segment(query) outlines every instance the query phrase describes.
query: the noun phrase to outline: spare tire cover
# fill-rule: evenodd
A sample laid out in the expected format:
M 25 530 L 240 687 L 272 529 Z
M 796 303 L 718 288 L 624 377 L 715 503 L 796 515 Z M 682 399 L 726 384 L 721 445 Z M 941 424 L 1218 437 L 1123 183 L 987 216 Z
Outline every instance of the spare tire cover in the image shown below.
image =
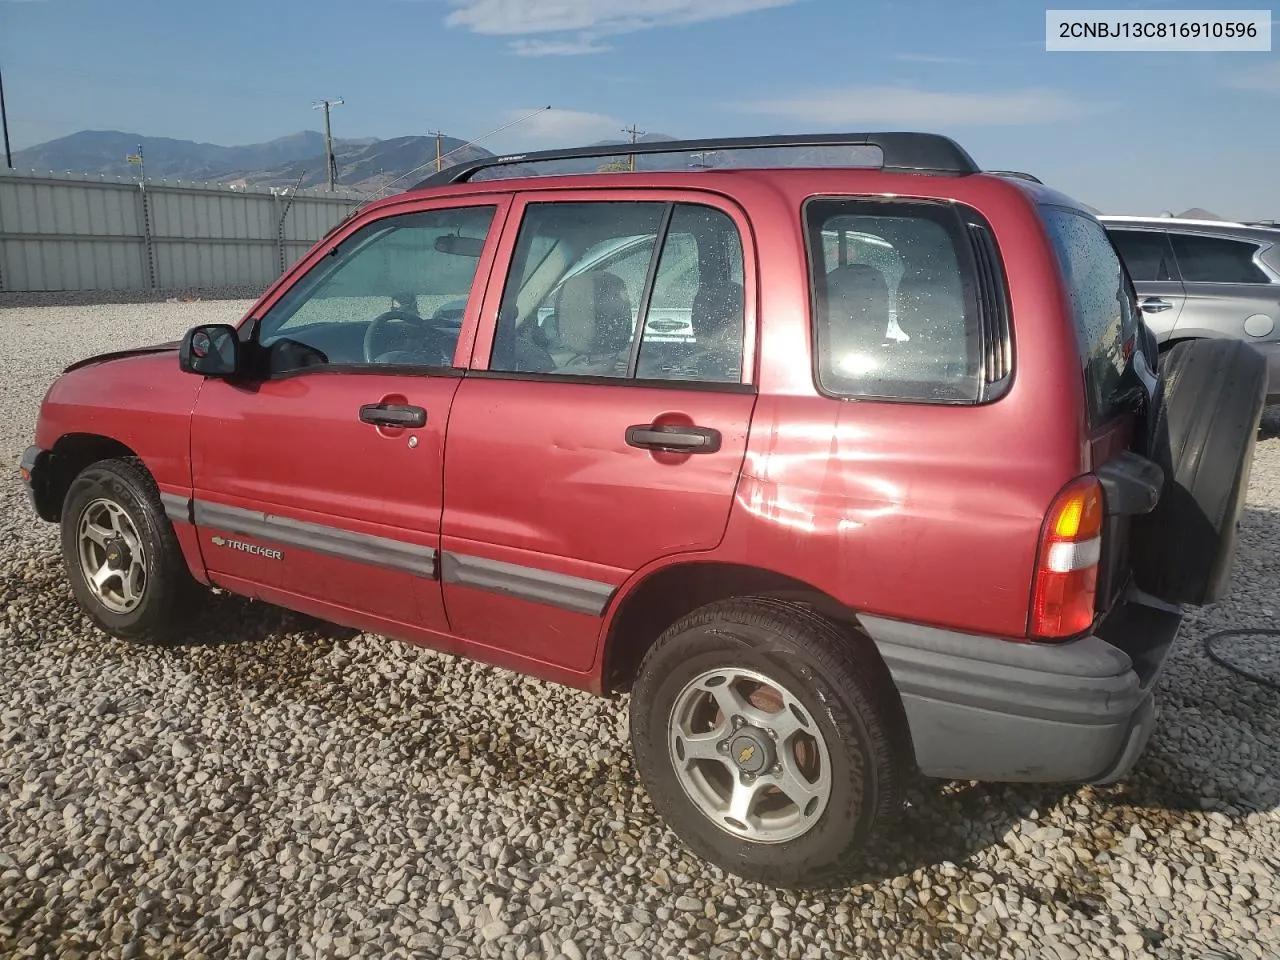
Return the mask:
M 1249 476 L 1267 385 L 1266 359 L 1245 342 L 1228 339 L 1207 339 L 1179 342 L 1160 359 L 1164 398 L 1154 420 L 1150 456 L 1165 472 L 1162 494 L 1152 513 L 1134 519 L 1131 562 L 1137 587 L 1169 603 L 1199 605 L 1214 602 L 1225 594 L 1230 581 Z

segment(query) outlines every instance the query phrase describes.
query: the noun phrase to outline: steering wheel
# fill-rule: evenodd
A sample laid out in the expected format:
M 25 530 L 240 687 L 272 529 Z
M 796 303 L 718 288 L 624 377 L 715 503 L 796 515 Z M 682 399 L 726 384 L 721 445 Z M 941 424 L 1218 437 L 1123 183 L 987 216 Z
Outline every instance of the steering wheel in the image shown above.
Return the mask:
M 380 341 L 384 336 L 389 324 L 393 322 L 410 323 L 421 319 L 407 310 L 393 309 L 384 312 L 373 318 L 368 325 L 363 340 L 363 353 L 365 362 L 370 363 L 376 362 L 375 358 L 383 352 Z
M 394 309 L 381 313 L 370 321 L 363 338 L 363 352 L 365 363 L 402 363 L 409 364 L 448 365 L 452 363 L 453 351 L 444 333 L 431 327 L 428 322 L 410 310 Z M 419 350 L 391 349 L 382 343 L 389 325 L 396 322 L 413 325 L 422 331 L 426 344 Z

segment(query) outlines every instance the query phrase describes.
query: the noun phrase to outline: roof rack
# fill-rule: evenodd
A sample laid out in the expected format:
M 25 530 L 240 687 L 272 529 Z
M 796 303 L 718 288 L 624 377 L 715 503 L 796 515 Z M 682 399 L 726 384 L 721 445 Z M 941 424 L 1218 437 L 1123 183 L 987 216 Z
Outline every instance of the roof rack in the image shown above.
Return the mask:
M 993 175 L 1021 179 L 1043 185 L 1043 181 L 1031 174 L 1019 171 L 999 170 L 984 171 Z
M 907 132 L 815 134 L 604 144 L 572 149 L 543 151 L 494 157 L 467 162 L 433 174 L 410 189 L 415 189 L 467 182 L 479 171 L 494 167 L 562 160 L 771 148 L 870 146 L 879 147 L 883 156 L 882 169 L 893 172 L 934 173 L 961 175 L 977 173 L 981 170 L 966 151 L 950 138 L 935 134 Z
M 1184 217 L 1157 215 L 1152 216 L 1134 215 L 1101 214 L 1098 219 L 1105 221 L 1144 223 L 1173 223 L 1185 225 L 1199 225 L 1217 227 L 1240 227 L 1257 226 L 1241 221 L 1221 219 L 1188 218 Z

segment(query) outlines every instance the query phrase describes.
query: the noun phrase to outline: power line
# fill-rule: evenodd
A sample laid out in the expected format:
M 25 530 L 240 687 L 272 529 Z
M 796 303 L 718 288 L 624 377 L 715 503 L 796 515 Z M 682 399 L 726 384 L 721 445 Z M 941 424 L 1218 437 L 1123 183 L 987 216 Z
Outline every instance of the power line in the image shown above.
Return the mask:
M 3 77 L 0 73 L 0 124 L 3 128 L 3 137 L 6 165 L 8 169 L 13 169 L 12 158 L 9 135 L 7 113 L 5 106 L 3 83 Z
M 438 173 L 443 168 L 442 164 L 443 160 L 442 149 L 442 139 L 443 135 L 441 131 L 427 131 L 431 135 L 435 137 L 435 168 Z
M 332 106 L 338 106 L 343 104 L 344 100 L 340 98 L 335 100 L 324 99 L 317 101 L 313 104 L 313 109 L 323 108 L 325 121 L 325 134 L 328 176 L 328 187 L 331 192 L 335 190 L 337 175 L 336 162 L 334 157 L 330 118 L 330 110 Z
M 543 112 L 550 110 L 552 106 L 548 106 L 536 109 L 528 114 L 504 124 L 473 140 L 469 141 L 441 156 L 441 161 L 471 146 L 479 143 L 486 139 L 527 120 Z M 432 163 L 432 160 L 428 160 L 407 172 L 380 188 L 368 202 L 378 198 L 393 185 L 413 175 Z
M 639 136 L 645 135 L 645 131 L 638 130 L 634 124 L 629 128 L 623 128 L 622 132 L 630 134 L 632 144 L 636 143 Z M 628 167 L 630 172 L 635 172 L 635 154 L 629 156 L 628 161 Z

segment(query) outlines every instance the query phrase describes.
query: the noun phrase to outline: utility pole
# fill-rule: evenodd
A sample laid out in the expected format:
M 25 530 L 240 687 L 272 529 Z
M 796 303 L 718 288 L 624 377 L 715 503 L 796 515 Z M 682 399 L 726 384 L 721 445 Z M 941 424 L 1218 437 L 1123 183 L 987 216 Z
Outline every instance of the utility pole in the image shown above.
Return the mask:
M 313 109 L 323 109 L 325 118 L 325 133 L 328 175 L 328 189 L 334 192 L 337 178 L 336 162 L 334 156 L 332 141 L 330 118 L 330 107 L 342 105 L 345 101 L 340 98 L 335 100 L 324 99 L 314 102 Z
M 9 133 L 7 122 L 7 114 L 5 105 L 2 74 L 0 74 L 0 124 L 3 128 L 3 135 L 6 165 L 8 169 L 13 169 Z
M 443 158 L 442 149 L 442 134 L 440 130 L 430 132 L 435 138 L 435 170 L 438 172 L 442 170 L 443 166 L 442 162 Z
M 622 132 L 630 134 L 632 144 L 636 143 L 639 136 L 643 136 L 646 132 L 637 129 L 634 124 L 629 128 L 623 128 Z M 630 172 L 635 172 L 635 154 L 629 156 L 628 161 L 628 168 Z

